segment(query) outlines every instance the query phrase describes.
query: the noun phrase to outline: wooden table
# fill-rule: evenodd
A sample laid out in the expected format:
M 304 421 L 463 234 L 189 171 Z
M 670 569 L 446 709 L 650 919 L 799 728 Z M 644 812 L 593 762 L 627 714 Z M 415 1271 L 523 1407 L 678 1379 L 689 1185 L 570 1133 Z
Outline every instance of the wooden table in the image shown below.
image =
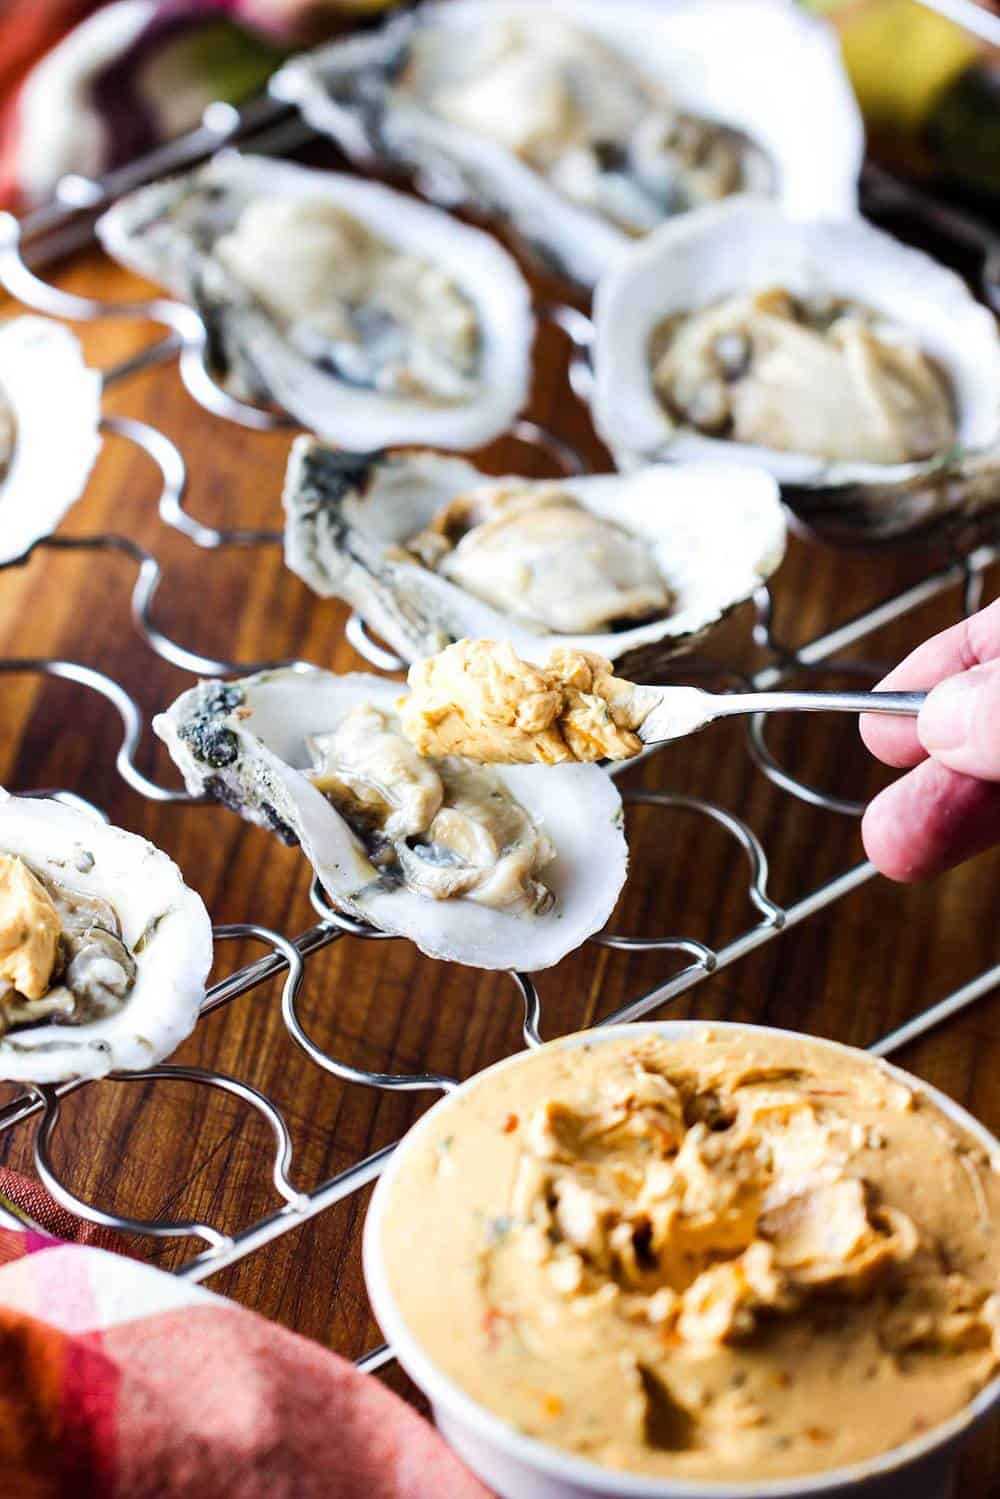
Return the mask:
M 766 1021 L 864 1046 L 998 959 L 996 899 L 1000 854 L 992 854 L 928 886 L 903 890 L 878 879 L 698 986 L 671 1014 Z M 0 776 L 9 788 L 74 788 L 170 852 L 202 895 L 215 922 L 257 920 L 292 935 L 312 924 L 308 869 L 301 855 L 221 808 L 159 806 L 128 790 L 114 767 L 121 729 L 114 708 L 88 689 L 27 670 L 2 677 Z M 191 1084 L 107 1083 L 87 1087 L 66 1101 L 53 1153 L 64 1179 L 83 1196 L 125 1215 L 199 1219 L 230 1231 L 277 1206 L 267 1177 L 265 1125 L 233 1100 Z M 137 539 L 163 566 L 154 620 L 176 642 L 242 663 L 295 655 L 344 672 L 364 665 L 344 640 L 345 609 L 315 598 L 283 566 L 280 546 L 203 551 L 159 520 L 158 480 L 150 461 L 125 441 L 109 436 L 87 493 L 60 529 L 69 538 L 111 532 Z M 310 959 L 303 1011 L 314 1036 L 332 1055 L 361 1067 L 407 1072 L 426 1068 L 464 1077 L 520 1045 L 521 1007 L 510 979 L 428 961 L 407 943 L 346 939 Z M 276 981 L 206 1018 L 177 1058 L 231 1072 L 265 1090 L 280 1107 L 293 1135 L 295 1182 L 307 1188 L 399 1136 L 430 1100 L 342 1084 L 304 1060 L 281 1027 Z M 0 656 L 58 656 L 98 667 L 125 684 L 150 716 L 191 681 L 137 639 L 128 612 L 137 567 L 122 554 L 44 548 L 0 578 Z M 623 784 L 703 796 L 745 817 L 768 849 L 773 898 L 787 904 L 862 858 L 856 820 L 810 808 L 777 790 L 750 764 L 742 726 L 729 722 L 630 771 Z M 622 932 L 687 935 L 717 947 L 751 924 L 745 860 L 729 836 L 698 815 L 641 809 L 628 818 L 633 870 L 613 925 Z M 208 1282 L 216 1289 L 351 1357 L 378 1341 L 362 1282 L 358 1241 L 367 1194 L 361 1193 Z M 190 469 L 189 508 L 212 525 L 281 526 L 280 491 L 289 433 L 249 434 L 198 409 L 170 365 L 116 386 L 106 396 L 107 413 L 149 421 L 179 443 Z M 813 636 L 916 579 L 941 559 L 932 552 L 839 555 L 795 540 L 775 589 L 777 635 L 792 644 Z M 547 1037 L 590 1023 L 674 972 L 683 960 L 663 954 L 609 951 L 590 945 L 538 978 Z M 994 994 L 902 1053 L 898 1059 L 1000 1129 L 1000 1002 Z M 842 794 L 867 797 L 884 779 L 860 750 L 851 720 L 818 718 L 776 723 L 771 738 L 791 770 Z M 566 340 L 550 327 L 540 336 L 533 412 L 602 463 L 584 412 L 565 391 Z M 864 653 L 887 663 L 958 615 L 954 590 L 879 637 Z M 139 324 L 105 322 L 80 329 L 90 359 L 105 368 L 147 344 L 158 330 Z M 108 297 L 136 296 L 141 286 L 92 252 L 56 276 L 65 287 Z M 982 1499 L 1000 1478 L 1000 1422 L 974 1439 L 965 1465 L 961 1499 Z M 711 657 L 726 668 L 756 661 L 746 609 L 712 642 Z M 137 1241 L 131 1247 L 167 1267 L 194 1254 L 192 1241 Z M 146 730 L 136 762 L 163 783 L 177 784 L 166 754 Z M 32 1171 L 31 1125 L 2 1136 L 2 1160 Z M 507 439 L 483 458 L 494 473 L 539 458 Z M 224 945 L 217 975 L 260 954 Z

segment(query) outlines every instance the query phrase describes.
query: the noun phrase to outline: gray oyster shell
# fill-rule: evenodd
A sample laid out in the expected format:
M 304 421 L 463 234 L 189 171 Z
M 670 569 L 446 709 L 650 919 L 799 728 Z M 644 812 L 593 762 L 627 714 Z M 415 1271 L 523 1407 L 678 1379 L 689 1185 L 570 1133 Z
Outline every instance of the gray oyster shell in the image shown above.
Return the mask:
M 555 897 L 551 909 L 529 915 L 487 907 L 463 898 L 435 901 L 378 872 L 341 814 L 302 772 L 311 764 L 306 737 L 332 731 L 351 708 L 366 702 L 391 710 L 403 685 L 388 678 L 361 674 L 341 676 L 316 668 L 269 671 L 232 683 L 203 682 L 185 693 L 153 723 L 193 794 L 206 794 L 291 843 L 300 844 L 334 906 L 384 931 L 410 938 L 428 955 L 487 969 L 537 970 L 554 964 L 607 922 L 625 878 L 627 861 L 620 796 L 611 778 L 597 765 L 494 767 L 508 790 L 552 840 L 556 857 L 543 870 L 543 880 Z
M 25 316 L 0 324 L 0 405 L 10 429 L 10 450 L 0 468 L 0 565 L 23 556 L 37 541 L 51 534 L 83 489 L 100 448 L 101 375 L 86 366 L 78 339 L 69 329 L 45 317 Z
M 180 871 L 167 855 L 143 838 L 104 823 L 94 814 L 47 799 L 15 797 L 0 789 L 0 851 L 20 857 L 39 874 L 70 891 L 111 905 L 120 924 L 122 940 L 135 959 L 135 980 L 125 1002 L 112 1013 L 80 1024 L 64 1024 L 52 1019 L 21 1026 L 0 1037 L 0 1078 L 43 1083 L 102 1076 L 113 1070 L 143 1070 L 170 1054 L 191 1031 L 197 1020 L 212 959 L 212 928 L 201 898 L 184 883 Z
M 593 34 L 671 96 L 682 109 L 743 132 L 768 160 L 778 199 L 793 215 L 830 217 L 853 213 L 864 144 L 860 117 L 832 29 L 781 0 L 699 0 L 698 5 L 659 0 L 546 0 L 545 10 Z M 372 33 L 341 40 L 287 63 L 269 85 L 274 96 L 297 105 L 312 125 L 333 137 L 351 158 L 365 165 L 402 165 L 418 171 L 421 182 L 437 202 L 469 204 L 509 225 L 548 265 L 578 284 L 591 288 L 631 241 L 628 235 L 604 216 L 572 201 L 509 150 L 482 135 L 440 119 L 397 84 L 417 35 L 430 38 L 446 60 L 462 51 L 483 26 L 505 15 L 537 11 L 537 0 L 452 0 L 446 4 L 427 4 Z
M 815 535 L 838 544 L 888 541 L 942 529 L 982 534 L 1000 524 L 1000 337 L 995 319 L 954 272 L 860 219 L 798 222 L 773 205 L 742 200 L 711 207 L 666 225 L 624 257 L 602 283 L 595 299 L 594 391 L 591 406 L 597 430 L 623 469 L 653 461 L 742 462 L 767 469 L 777 480 L 789 509 Z M 954 395 L 958 441 L 954 448 L 923 461 L 898 464 L 839 461 L 714 438 L 674 423 L 652 389 L 648 350 L 650 332 L 666 316 L 707 306 L 728 296 L 777 286 L 799 295 L 844 297 L 868 306 L 911 335 L 948 378 Z
M 98 221 L 97 232 L 107 251 L 117 260 L 194 305 L 206 328 L 209 363 L 238 397 L 279 408 L 302 425 L 343 446 L 357 448 L 417 441 L 453 448 L 479 447 L 506 431 L 525 402 L 530 379 L 534 322 L 528 286 L 513 260 L 494 238 L 389 187 L 350 176 L 228 151 L 191 173 L 146 186 L 124 197 Z M 419 257 L 448 275 L 475 311 L 478 343 L 474 388 L 466 398 L 446 405 L 357 383 L 323 362 L 319 339 L 315 358 L 289 337 L 289 331 L 212 251 L 216 242 L 233 228 L 244 207 L 257 198 L 330 202 L 345 210 L 390 246 Z
M 286 562 L 317 594 L 343 598 L 406 662 L 417 660 L 462 637 L 509 639 L 524 659 L 545 662 L 553 643 L 594 650 L 613 660 L 620 674 L 651 682 L 670 659 L 689 649 L 737 605 L 747 600 L 778 566 L 785 552 L 786 528 L 775 482 L 765 473 L 737 467 L 657 466 L 631 473 L 568 478 L 565 487 L 582 505 L 645 539 L 675 599 L 665 617 L 613 632 L 579 635 L 541 633 L 475 597 L 451 581 L 400 555 L 399 546 L 421 530 L 442 505 L 488 480 L 466 460 L 419 450 L 348 455 L 303 435 L 292 447 L 284 489 Z

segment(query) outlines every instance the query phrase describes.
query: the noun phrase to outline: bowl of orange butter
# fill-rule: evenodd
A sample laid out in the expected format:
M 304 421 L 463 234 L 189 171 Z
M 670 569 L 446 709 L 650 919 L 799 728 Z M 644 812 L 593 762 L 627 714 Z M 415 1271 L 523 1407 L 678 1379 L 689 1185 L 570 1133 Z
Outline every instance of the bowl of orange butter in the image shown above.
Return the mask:
M 428 1396 L 442 1434 L 497 1494 L 515 1499 L 810 1499 L 818 1495 L 882 1499 L 947 1499 L 964 1436 L 1000 1402 L 1000 1144 L 976 1120 L 936 1090 L 864 1052 L 780 1030 L 680 1021 L 617 1027 L 570 1036 L 505 1060 L 457 1088 L 420 1120 L 392 1157 L 373 1198 L 365 1230 L 365 1273 L 376 1316 L 404 1368 Z

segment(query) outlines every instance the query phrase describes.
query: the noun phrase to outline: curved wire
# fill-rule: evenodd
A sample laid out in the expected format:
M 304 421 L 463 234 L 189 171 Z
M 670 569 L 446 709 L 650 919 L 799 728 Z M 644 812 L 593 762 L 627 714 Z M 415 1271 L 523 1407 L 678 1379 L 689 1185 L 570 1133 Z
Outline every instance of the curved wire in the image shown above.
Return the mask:
M 701 799 L 677 794 L 628 789 L 622 796 L 626 806 L 639 805 L 702 814 L 723 828 L 743 849 L 749 868 L 748 897 L 768 925 L 780 930 L 785 920 L 785 911 L 770 896 L 767 889 L 769 870 L 767 855 L 758 837 L 744 820 L 720 807 Z M 598 946 L 633 951 L 674 951 L 693 956 L 706 973 L 713 971 L 717 957 L 712 949 L 695 939 L 670 936 L 631 936 L 615 933 L 605 929 L 588 939 Z
M 30 1085 L 32 1091 L 38 1095 L 42 1105 L 42 1117 L 36 1134 L 34 1150 L 35 1166 L 42 1184 L 55 1200 L 82 1219 L 122 1233 L 132 1233 L 161 1238 L 192 1237 L 200 1239 L 212 1249 L 221 1249 L 231 1244 L 232 1240 L 209 1225 L 193 1220 L 145 1220 L 108 1212 L 88 1202 L 75 1193 L 62 1182 L 51 1160 L 51 1146 L 60 1118 L 60 1098 L 51 1087 Z
M 769 714 L 757 712 L 748 718 L 746 728 L 748 748 L 752 761 L 771 782 L 804 803 L 844 816 L 859 818 L 864 814 L 866 801 L 842 797 L 828 792 L 793 775 L 783 767 L 767 742 L 766 735 Z M 833 668 L 838 673 L 875 682 L 884 673 L 884 667 L 861 661 L 837 662 Z M 798 674 L 808 674 L 811 668 L 803 666 L 798 669 Z M 784 677 L 796 675 L 793 668 Z M 828 673 L 832 668 L 825 666 L 823 670 Z
M 525 446 L 536 448 L 550 458 L 568 476 L 578 476 L 589 472 L 589 466 L 584 457 L 574 445 L 538 422 L 521 418 L 510 428 L 510 435 Z
M 106 432 L 131 442 L 147 454 L 158 467 L 161 475 L 161 491 L 158 503 L 158 512 L 162 521 L 203 549 L 215 549 L 225 546 L 281 545 L 282 533 L 274 530 L 240 528 L 223 530 L 208 526 L 190 515 L 185 507 L 187 484 L 186 466 L 178 447 L 159 430 L 132 418 L 105 416 L 101 425 Z
M 406 670 L 408 663 L 395 653 L 377 642 L 369 632 L 364 622 L 357 613 L 351 612 L 345 626 L 345 635 L 354 650 L 372 665 L 388 673 L 395 673 Z
M 153 1081 L 186 1081 L 216 1088 L 235 1097 L 258 1112 L 271 1127 L 275 1148 L 271 1178 L 276 1191 L 289 1205 L 300 1205 L 304 1196 L 296 1189 L 289 1178 L 293 1152 L 291 1137 L 283 1116 L 269 1098 L 252 1085 L 221 1071 L 191 1065 L 161 1064 L 149 1069 L 131 1072 L 114 1072 L 108 1075 L 111 1081 L 122 1083 L 138 1080 Z
M 288 975 L 283 986 L 281 1005 L 283 1022 L 293 1040 L 315 1064 L 344 1081 L 394 1091 L 431 1091 L 448 1092 L 458 1086 L 457 1080 L 440 1074 L 428 1073 L 410 1075 L 375 1072 L 351 1066 L 332 1057 L 313 1041 L 299 1018 L 297 1007 L 304 971 L 303 958 L 293 944 L 273 931 L 267 931 L 267 940 L 288 965 Z M 344 934 L 368 937 L 389 935 L 370 928 L 354 931 L 352 923 L 337 921 Z M 327 909 L 339 918 L 322 896 L 323 906 L 318 905 L 315 896 L 318 882 L 313 883 L 313 904 L 319 909 Z
M 121 721 L 122 735 L 115 761 L 117 772 L 131 788 L 151 800 L 160 803 L 191 803 L 199 800 L 182 789 L 161 786 L 146 776 L 133 762 L 142 736 L 143 718 L 134 700 L 114 679 L 93 668 L 56 658 L 0 659 L 0 674 L 36 673 L 74 682 L 98 693 L 115 708 Z
M 343 935 L 357 937 L 364 939 L 385 941 L 400 940 L 396 934 L 380 930 L 361 919 L 354 917 L 334 906 L 330 901 L 318 877 L 314 877 L 310 889 L 310 903 L 322 920 Z
M 30 799 L 54 800 L 73 809 L 96 817 L 106 824 L 110 822 L 108 814 L 84 797 L 69 790 L 57 788 L 55 789 L 31 789 L 18 792 L 19 796 Z
M 541 1024 L 541 1002 L 539 993 L 532 979 L 529 975 L 516 971 L 511 971 L 511 976 L 522 998 L 524 1014 L 522 1033 L 527 1046 L 535 1048 L 543 1044 L 540 1028 Z
M 593 397 L 595 384 L 592 359 L 594 336 L 594 324 L 589 316 L 569 304 L 555 302 L 544 305 L 539 311 L 540 316 L 562 332 L 570 342 L 570 357 L 568 369 L 568 379 L 572 392 L 583 405 L 589 408 Z

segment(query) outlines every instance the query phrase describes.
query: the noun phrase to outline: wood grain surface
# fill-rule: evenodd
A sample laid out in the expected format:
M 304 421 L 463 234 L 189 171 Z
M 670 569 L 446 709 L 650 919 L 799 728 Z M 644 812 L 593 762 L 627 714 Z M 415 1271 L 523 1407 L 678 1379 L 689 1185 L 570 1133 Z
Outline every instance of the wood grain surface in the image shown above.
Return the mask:
M 670 1010 L 673 1015 L 764 1021 L 864 1046 L 998 960 L 997 853 L 930 884 L 906 890 L 878 879 L 701 984 Z M 122 729 L 113 707 L 89 689 L 23 669 L 1 678 L 0 779 L 11 789 L 70 787 L 101 805 L 117 822 L 154 840 L 176 859 L 218 923 L 257 920 L 291 936 L 311 925 L 310 872 L 300 854 L 220 808 L 157 805 L 128 790 L 114 766 Z M 121 1214 L 202 1220 L 229 1232 L 276 1208 L 265 1126 L 230 1097 L 186 1083 L 105 1082 L 68 1098 L 53 1149 L 59 1171 L 76 1192 Z M 164 572 L 153 610 L 155 622 L 173 641 L 241 664 L 296 656 L 342 671 L 365 666 L 344 640 L 345 610 L 315 597 L 283 567 L 280 545 L 203 551 L 162 523 L 157 513 L 158 477 L 150 461 L 125 440 L 109 436 L 88 490 L 59 530 L 67 538 L 109 533 L 133 538 L 157 557 Z M 521 1004 L 511 979 L 432 962 L 407 943 L 344 939 L 309 960 L 302 1012 L 316 1040 L 335 1057 L 366 1069 L 435 1070 L 463 1077 L 520 1046 Z M 166 785 L 178 780 L 147 722 L 192 680 L 146 648 L 129 621 L 136 566 L 126 555 L 42 548 L 0 576 L 0 657 L 59 657 L 97 667 L 123 683 L 148 715 L 137 763 Z M 176 1056 L 248 1079 L 279 1105 L 294 1137 L 293 1180 L 307 1189 L 400 1135 L 431 1099 L 341 1084 L 298 1054 L 282 1027 L 276 981 L 209 1016 Z M 767 847 L 772 897 L 788 904 L 862 858 L 856 820 L 807 807 L 774 787 L 750 764 L 742 725 L 730 721 L 629 771 L 622 784 L 705 797 L 745 818 Z M 619 932 L 685 936 L 718 946 L 753 924 L 743 852 L 702 815 L 643 808 L 629 815 L 632 871 L 613 925 Z M 211 1287 L 351 1357 L 378 1340 L 364 1292 L 358 1242 L 367 1194 L 362 1192 L 210 1281 Z M 178 443 L 189 464 L 189 509 L 211 525 L 281 527 L 280 490 L 290 433 L 250 433 L 208 415 L 188 397 L 172 365 L 111 388 L 106 413 L 149 421 Z M 942 558 L 926 549 L 876 554 L 835 553 L 795 540 L 775 588 L 777 635 L 792 644 L 811 638 L 921 576 Z M 546 1037 L 587 1025 L 676 972 L 682 958 L 586 947 L 538 978 Z M 1000 1129 L 1000 1000 L 991 995 L 902 1054 L 897 1059 Z M 840 794 L 866 798 L 884 779 L 860 748 L 852 720 L 815 717 L 775 723 L 770 740 L 788 769 Z M 566 343 L 548 326 L 539 337 L 532 414 L 578 444 L 596 465 L 607 463 L 565 381 Z M 954 590 L 864 646 L 865 659 L 886 664 L 957 617 L 961 599 Z M 145 346 L 159 331 L 135 322 L 104 322 L 79 328 L 91 361 L 104 368 Z M 89 251 L 53 275 L 62 286 L 107 297 L 137 296 L 142 286 Z M 984 1499 L 1000 1482 L 1000 1423 L 993 1422 L 968 1448 L 959 1499 Z M 759 662 L 744 609 L 710 646 L 721 670 Z M 546 472 L 538 454 L 506 439 L 482 456 L 488 471 Z M 180 1265 L 198 1245 L 136 1238 L 129 1247 L 165 1266 Z M 2 1160 L 31 1172 L 33 1124 L 2 1135 Z M 261 952 L 228 944 L 219 947 L 216 977 Z

